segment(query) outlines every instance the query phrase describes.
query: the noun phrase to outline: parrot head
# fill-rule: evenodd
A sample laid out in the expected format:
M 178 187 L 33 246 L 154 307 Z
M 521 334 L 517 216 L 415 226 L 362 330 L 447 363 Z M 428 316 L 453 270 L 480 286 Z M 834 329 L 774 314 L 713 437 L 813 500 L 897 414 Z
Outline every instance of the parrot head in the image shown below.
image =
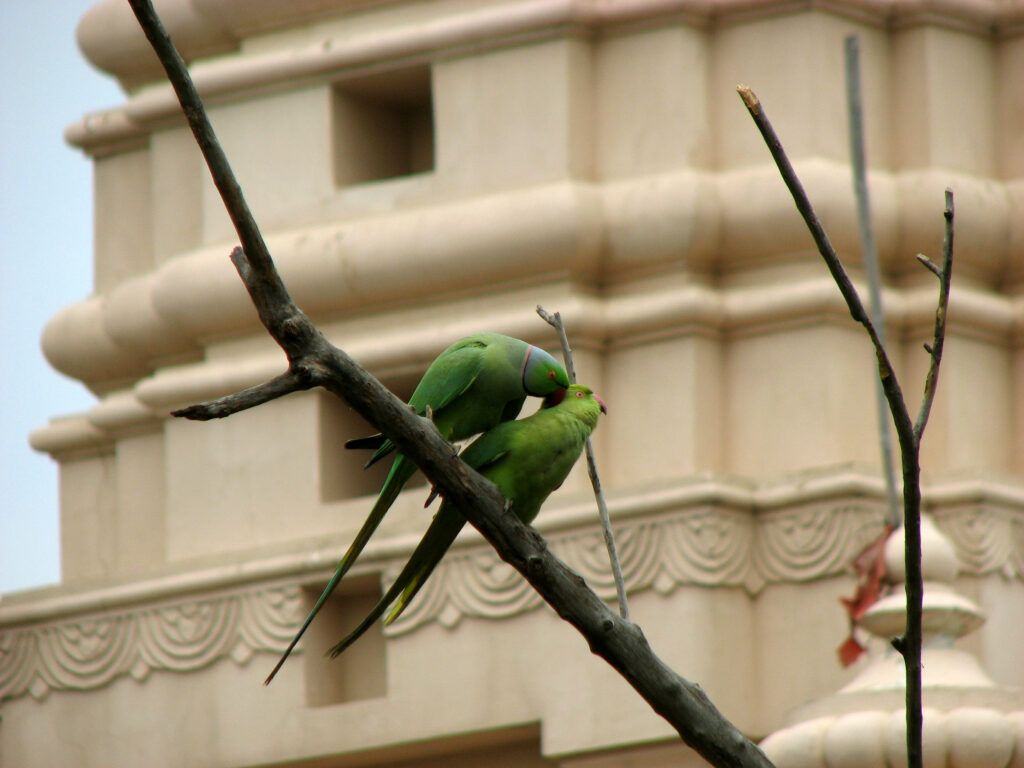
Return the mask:
M 542 408 L 550 408 L 565 404 L 561 407 L 582 412 L 592 411 L 596 417 L 597 412 L 607 414 L 607 407 L 602 398 L 585 385 L 573 384 L 566 389 L 556 391 L 548 395 L 543 401 Z
M 531 345 L 528 350 L 523 364 L 522 381 L 524 391 L 530 396 L 546 396 L 558 391 L 564 391 L 569 385 L 569 379 L 564 367 L 547 352 L 537 347 Z

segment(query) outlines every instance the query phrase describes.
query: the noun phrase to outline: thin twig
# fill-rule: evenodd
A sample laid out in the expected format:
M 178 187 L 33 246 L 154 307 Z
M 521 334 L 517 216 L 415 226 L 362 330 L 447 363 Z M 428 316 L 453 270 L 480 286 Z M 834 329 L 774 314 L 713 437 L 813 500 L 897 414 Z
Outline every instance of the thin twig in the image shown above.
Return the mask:
M 853 285 L 820 222 L 790 162 L 772 125 L 768 119 L 759 100 L 750 88 L 740 85 L 737 90 L 760 132 L 817 246 L 819 251 L 846 302 L 853 319 L 864 326 L 875 350 L 880 378 L 894 420 L 903 456 L 916 452 L 914 430 L 900 385 L 886 350 Z
M 845 61 L 851 166 L 857 209 L 862 252 L 867 274 L 872 319 L 882 345 L 886 345 L 886 325 L 881 293 L 881 283 L 876 244 L 871 219 L 869 191 L 867 181 L 859 51 L 859 37 L 850 34 L 845 40 Z M 876 381 L 876 409 L 882 466 L 889 505 L 887 523 L 893 528 L 899 527 L 902 519 L 895 478 L 889 413 L 881 381 Z
M 394 440 L 399 451 L 410 457 L 495 548 L 501 557 L 522 574 L 555 611 L 585 637 L 592 651 L 613 666 L 680 735 L 684 741 L 714 766 L 770 768 L 771 764 L 761 750 L 724 718 L 700 687 L 679 676 L 659 659 L 637 626 L 616 616 L 576 573 L 550 553 L 543 538 L 514 515 L 503 514 L 504 501 L 494 485 L 463 463 L 429 420 L 410 413 L 409 408 L 341 350 L 331 345 L 289 297 L 268 253 L 247 260 L 239 250 L 235 265 L 270 333 L 288 353 L 292 369 L 312 386 L 322 386 L 346 400 L 358 413 Z M 129 0 L 134 11 L 173 83 L 184 83 L 182 88 L 175 86 L 191 121 L 201 124 L 197 136 L 208 131 L 208 118 L 196 94 L 194 103 L 186 102 L 180 94 L 195 92 L 183 63 L 163 31 L 149 0 Z M 235 207 L 242 204 L 240 196 L 227 195 L 223 197 L 244 244 L 258 234 Z M 205 155 L 208 147 L 200 142 Z
M 857 293 L 816 214 L 796 173 L 758 99 L 751 89 L 741 85 L 737 90 L 762 135 L 769 150 L 817 246 L 820 253 L 846 302 L 853 319 L 863 325 L 875 349 L 879 371 L 879 377 L 896 422 L 897 433 L 902 441 L 913 435 L 913 428 L 895 372 L 884 346 Z
M 223 418 L 236 413 L 262 404 L 294 392 L 308 390 L 314 386 L 313 382 L 301 380 L 291 369 L 269 381 L 220 398 L 179 409 L 171 412 L 172 416 L 201 421 Z
M 942 279 L 942 272 L 938 266 L 929 258 L 923 254 L 917 254 L 916 257 L 919 262 L 926 268 L 934 274 L 937 278 Z
M 954 237 L 954 201 L 953 190 L 946 188 L 945 193 L 945 206 L 944 211 L 945 227 L 943 247 L 943 267 L 939 271 L 927 257 L 918 256 L 918 259 L 939 278 L 939 297 L 935 317 L 933 341 L 928 350 L 931 360 L 925 383 L 924 392 L 914 430 L 919 441 L 929 417 L 937 386 L 939 370 L 944 344 L 946 321 L 952 273 L 952 261 Z
M 930 363 L 919 413 L 913 428 L 915 446 L 918 452 L 914 457 L 915 475 L 911 476 L 905 472 L 905 496 L 912 481 L 917 496 L 913 507 L 908 502 L 905 512 L 905 589 L 907 605 L 907 621 L 905 633 L 898 648 L 903 656 L 906 668 L 908 761 L 910 768 L 919 768 L 923 765 L 922 742 L 923 720 L 922 677 L 921 662 L 923 606 L 923 578 L 921 560 L 919 446 L 929 416 L 936 389 L 944 342 L 952 266 L 954 231 L 954 211 L 952 190 L 946 188 L 944 210 L 945 226 L 943 268 L 939 278 L 940 288 L 932 345 L 925 345 L 930 357 Z
M 615 582 L 621 618 L 628 621 L 630 617 L 629 612 L 626 589 L 606 501 L 604 495 L 592 443 L 588 436 L 585 446 L 588 470 L 598 507 L 599 516 L 608 553 L 613 577 Z M 550 314 L 539 304 L 536 309 L 538 315 L 556 330 L 559 337 L 568 374 L 571 382 L 576 383 L 576 376 L 572 352 L 560 313 Z

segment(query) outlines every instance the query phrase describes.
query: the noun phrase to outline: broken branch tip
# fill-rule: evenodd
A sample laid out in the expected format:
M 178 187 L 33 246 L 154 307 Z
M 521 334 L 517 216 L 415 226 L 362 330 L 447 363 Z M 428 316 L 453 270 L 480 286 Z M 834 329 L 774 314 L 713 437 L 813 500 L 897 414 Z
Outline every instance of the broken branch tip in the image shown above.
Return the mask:
M 750 87 L 739 83 L 736 87 L 737 91 L 747 108 L 752 111 L 760 108 L 759 100 Z

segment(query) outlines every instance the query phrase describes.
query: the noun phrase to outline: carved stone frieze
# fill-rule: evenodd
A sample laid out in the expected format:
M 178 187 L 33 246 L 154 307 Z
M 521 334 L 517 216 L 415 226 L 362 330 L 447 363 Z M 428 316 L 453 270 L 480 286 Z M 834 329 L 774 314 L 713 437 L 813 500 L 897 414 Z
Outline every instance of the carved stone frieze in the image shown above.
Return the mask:
M 256 587 L 101 614 L 23 624 L 0 630 L 0 701 L 29 694 L 40 700 L 52 690 L 89 690 L 128 675 L 141 682 L 153 671 L 192 672 L 225 658 L 244 666 L 256 652 L 281 653 L 301 621 L 301 573 L 296 573 L 292 584 Z M 682 587 L 734 587 L 755 595 L 768 584 L 806 582 L 843 573 L 859 550 L 878 534 L 882 520 L 881 505 L 869 499 L 819 502 L 762 511 L 712 504 L 630 517 L 624 514 L 616 525 L 618 549 L 628 590 L 634 594 L 650 589 L 665 596 Z M 510 617 L 536 609 L 542 602 L 532 588 L 489 547 L 481 545 L 456 550 L 447 556 L 400 619 L 385 631 L 390 636 L 402 635 L 434 622 L 451 629 L 465 617 L 492 620 Z M 1024 516 L 1006 508 L 979 505 L 935 511 L 937 522 L 953 543 L 964 571 L 971 574 L 999 573 L 1008 578 L 1024 578 Z M 549 545 L 605 599 L 616 597 L 602 534 L 596 526 L 576 527 L 551 533 Z M 387 579 L 394 578 L 404 558 L 399 558 L 384 570 Z
M 653 517 L 627 520 L 616 525 L 617 545 L 627 589 L 631 594 L 651 589 L 665 596 L 682 586 L 737 587 L 756 594 L 766 583 L 807 581 L 844 572 L 858 551 L 881 529 L 881 513 L 875 504 L 822 505 L 756 514 L 746 511 L 707 507 Z M 448 556 L 422 589 L 417 599 L 386 632 L 398 636 L 433 620 L 450 628 L 464 617 L 503 618 L 535 608 L 542 601 L 523 580 L 490 549 L 476 548 Z M 614 599 L 615 591 L 603 538 L 597 527 L 550 536 L 550 548 L 583 576 L 601 598 Z
M 1024 578 L 1024 516 L 1008 509 L 978 504 L 974 506 L 936 510 L 933 514 L 937 525 L 952 541 L 956 549 L 962 573 L 973 575 L 999 573 L 1008 578 Z
M 0 630 L 0 701 L 28 694 L 40 700 L 52 690 L 86 690 L 100 687 L 123 675 L 142 681 L 154 670 L 180 672 L 194 671 L 226 657 L 245 665 L 255 652 L 282 652 L 287 645 L 299 619 L 300 587 L 288 585 L 199 598 L 99 616 L 89 616 L 53 623 Z

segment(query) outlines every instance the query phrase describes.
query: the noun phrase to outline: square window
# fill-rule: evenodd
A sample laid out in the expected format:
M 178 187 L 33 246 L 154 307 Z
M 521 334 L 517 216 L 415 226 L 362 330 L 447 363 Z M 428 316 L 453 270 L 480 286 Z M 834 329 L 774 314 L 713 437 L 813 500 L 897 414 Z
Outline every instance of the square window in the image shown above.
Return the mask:
M 303 662 L 307 706 L 322 706 L 386 696 L 386 663 L 385 640 L 381 622 L 377 622 L 355 643 L 334 660 L 324 654 L 357 625 L 371 610 L 382 594 L 379 574 L 360 578 L 345 579 L 334 594 L 326 602 L 303 638 L 304 649 Z M 324 584 L 303 589 L 303 612 L 308 612 L 320 595 Z
M 335 83 L 333 97 L 334 174 L 336 186 L 343 187 L 432 171 L 434 167 L 434 121 L 430 69 L 428 64 L 385 72 L 351 77 Z

